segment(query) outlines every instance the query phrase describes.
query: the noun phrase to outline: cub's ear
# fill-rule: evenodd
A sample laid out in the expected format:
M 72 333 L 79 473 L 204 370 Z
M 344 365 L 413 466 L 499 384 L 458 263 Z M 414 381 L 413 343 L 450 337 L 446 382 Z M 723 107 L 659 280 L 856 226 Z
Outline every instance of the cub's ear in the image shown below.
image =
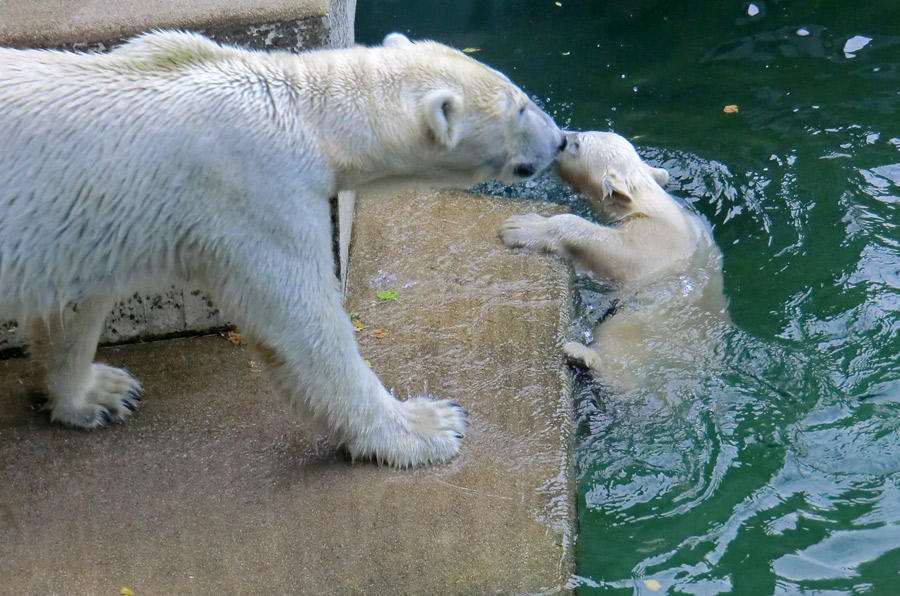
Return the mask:
M 661 168 L 650 167 L 651 174 L 654 179 L 661 187 L 665 187 L 668 183 L 670 179 L 669 173 L 665 169 Z
M 459 126 L 463 111 L 463 100 L 461 96 L 448 89 L 430 91 L 423 99 L 422 108 L 425 121 L 431 134 L 438 143 L 446 148 L 453 148 L 459 140 L 460 133 Z
M 616 171 L 612 169 L 608 169 L 602 180 L 602 188 L 603 192 L 606 197 L 611 197 L 620 201 L 624 204 L 632 202 L 632 194 L 631 190 L 627 184 L 625 178 Z
M 382 46 L 390 48 L 408 46 L 413 44 L 408 37 L 398 32 L 392 32 L 385 37 Z

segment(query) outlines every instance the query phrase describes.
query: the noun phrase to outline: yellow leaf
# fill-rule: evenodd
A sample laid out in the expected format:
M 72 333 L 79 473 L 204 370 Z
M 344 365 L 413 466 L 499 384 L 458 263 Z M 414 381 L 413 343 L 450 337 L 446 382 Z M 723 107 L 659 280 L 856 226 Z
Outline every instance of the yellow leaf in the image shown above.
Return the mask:
M 565 56 L 569 56 L 570 54 L 570 52 L 561 52 L 561 55 Z
M 227 331 L 222 334 L 225 339 L 235 346 L 242 346 L 246 343 L 242 337 L 239 332 L 233 331 Z
M 357 319 L 353 319 L 351 322 L 353 326 L 357 329 L 361 329 L 366 326 L 363 322 Z
M 724 113 L 738 113 L 738 106 L 736 105 L 726 105 L 724 108 Z
M 131 590 L 127 588 L 123 587 L 120 591 L 120 594 L 125 596 L 132 595 L 135 593 Z
M 555 5 L 559 7 L 563 6 L 562 5 L 562 3 L 560 2 L 555 2 Z
M 364 359 L 364 364 L 370 368 L 372 368 L 372 364 L 371 363 L 368 359 Z
M 643 580 L 644 585 L 649 589 L 653 591 L 658 591 L 661 587 L 661 585 L 656 579 Z
M 463 49 L 462 48 L 462 52 L 469 54 L 479 52 L 481 48 L 468 47 Z

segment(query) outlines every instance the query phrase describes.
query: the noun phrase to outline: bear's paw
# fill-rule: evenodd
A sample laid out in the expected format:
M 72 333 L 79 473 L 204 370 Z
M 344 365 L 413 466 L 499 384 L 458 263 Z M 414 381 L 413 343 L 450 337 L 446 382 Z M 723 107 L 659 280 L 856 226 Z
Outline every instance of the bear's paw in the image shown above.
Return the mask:
M 52 420 L 73 428 L 91 429 L 101 427 L 110 423 L 124 420 L 136 409 L 143 395 L 143 391 L 139 382 L 126 371 L 110 366 L 94 363 L 91 370 L 91 381 L 83 396 L 77 396 L 62 400 L 51 400 L 47 406 Z
M 538 214 L 532 213 L 528 214 L 511 216 L 505 220 L 501 226 L 499 234 L 502 242 L 507 246 L 513 248 L 521 247 L 533 250 L 551 252 L 557 249 L 557 241 L 553 226 L 549 219 Z
M 399 424 L 389 429 L 379 429 L 368 433 L 364 440 L 348 441 L 345 445 L 353 459 L 370 458 L 393 467 L 403 468 L 445 462 L 459 453 L 467 425 L 467 418 L 463 408 L 449 400 L 432 400 L 421 396 L 398 403 L 400 416 Z
M 588 346 L 575 342 L 567 342 L 563 345 L 562 349 L 567 358 L 571 363 L 582 366 L 591 370 L 596 371 L 600 370 L 601 361 L 599 353 Z

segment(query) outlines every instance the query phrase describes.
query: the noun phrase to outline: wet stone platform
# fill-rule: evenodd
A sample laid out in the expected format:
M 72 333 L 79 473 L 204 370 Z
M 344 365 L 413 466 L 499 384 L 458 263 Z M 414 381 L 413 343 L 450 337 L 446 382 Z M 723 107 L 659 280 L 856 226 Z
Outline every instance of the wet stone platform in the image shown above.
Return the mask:
M 135 595 L 310 594 L 549 594 L 563 592 L 573 570 L 574 510 L 570 377 L 557 347 L 569 328 L 571 271 L 558 259 L 511 251 L 501 245 L 495 232 L 505 216 L 528 211 L 554 212 L 555 207 L 465 194 L 412 192 L 392 197 L 363 196 L 357 202 L 346 309 L 358 319 L 361 351 L 385 383 L 401 398 L 422 393 L 454 398 L 468 410 L 471 424 L 462 454 L 448 464 L 405 471 L 350 461 L 329 445 L 309 441 L 257 367 L 251 350 L 215 336 L 102 349 L 97 359 L 130 369 L 146 388 L 145 403 L 129 422 L 93 432 L 72 431 L 48 423 L 45 415 L 35 412 L 25 389 L 26 360 L 0 360 L 0 593 L 15 595 L 113 595 L 128 587 Z

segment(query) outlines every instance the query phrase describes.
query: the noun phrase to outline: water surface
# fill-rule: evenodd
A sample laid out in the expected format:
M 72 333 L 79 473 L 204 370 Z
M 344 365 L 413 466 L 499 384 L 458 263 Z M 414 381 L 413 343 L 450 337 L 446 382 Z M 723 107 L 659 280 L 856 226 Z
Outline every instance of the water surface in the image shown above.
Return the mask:
M 715 238 L 724 253 L 726 292 L 734 325 L 720 333 L 721 348 L 698 366 L 675 368 L 655 387 L 612 393 L 582 373 L 577 380 L 578 581 L 580 594 L 900 594 L 900 375 L 895 361 L 900 348 L 900 72 L 900 4 L 889 0 L 855 3 L 834 1 L 676 3 L 650 0 L 622 3 L 576 1 L 458 2 L 379 0 L 359 3 L 356 34 L 362 43 L 375 43 L 391 29 L 476 50 L 473 56 L 507 73 L 565 127 L 614 131 L 632 139 L 646 160 L 671 171 L 673 192 L 712 222 Z M 556 179 L 548 174 L 524 187 L 487 186 L 489 191 L 563 202 L 585 216 L 588 209 Z M 578 278 L 580 321 L 572 336 L 585 335 L 607 307 L 608 289 L 584 274 Z M 724 113 L 725 105 L 737 105 L 738 113 Z

